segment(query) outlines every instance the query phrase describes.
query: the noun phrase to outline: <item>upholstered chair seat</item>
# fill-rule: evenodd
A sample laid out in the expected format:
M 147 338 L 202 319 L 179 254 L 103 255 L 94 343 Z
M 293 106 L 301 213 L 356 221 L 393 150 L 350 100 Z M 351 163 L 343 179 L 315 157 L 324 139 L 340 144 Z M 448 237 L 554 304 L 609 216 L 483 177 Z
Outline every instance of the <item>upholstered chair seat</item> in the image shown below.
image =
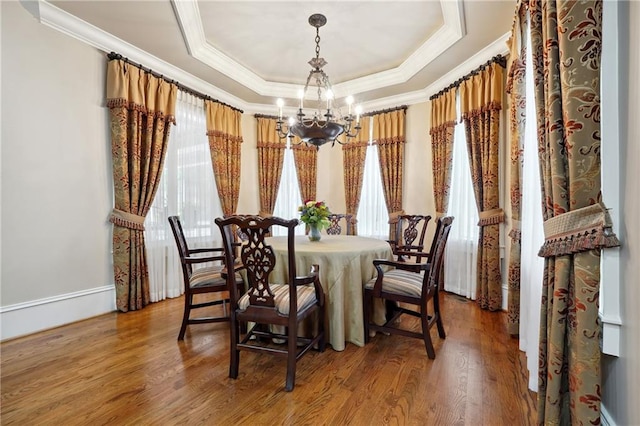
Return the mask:
M 395 269 L 385 273 L 382 280 L 382 291 L 385 292 L 416 297 L 421 297 L 425 271 L 424 270 L 419 273 L 399 269 Z M 373 290 L 377 279 L 372 279 L 365 285 L 365 289 Z
M 221 276 L 223 268 L 220 264 L 215 266 L 198 268 L 193 270 L 191 277 L 189 279 L 189 286 L 192 288 L 204 287 L 205 286 L 226 285 L 226 278 Z M 238 279 L 242 279 L 238 273 Z
M 275 307 L 278 313 L 284 315 L 289 315 L 290 310 L 289 291 L 289 286 L 285 284 L 270 284 L 270 288 L 274 294 L 274 299 Z M 297 288 L 297 308 L 299 312 L 317 303 L 316 293 L 314 287 L 301 286 Z M 244 311 L 249 306 L 250 302 L 249 294 L 245 294 L 240 299 L 238 303 L 238 309 Z

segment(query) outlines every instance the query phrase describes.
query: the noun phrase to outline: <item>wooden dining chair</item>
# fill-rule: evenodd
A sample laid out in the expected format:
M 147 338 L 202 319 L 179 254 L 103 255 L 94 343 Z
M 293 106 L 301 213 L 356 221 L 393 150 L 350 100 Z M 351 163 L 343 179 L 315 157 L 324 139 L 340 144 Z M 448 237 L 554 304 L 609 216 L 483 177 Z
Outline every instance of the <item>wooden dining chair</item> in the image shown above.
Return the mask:
M 364 331 L 365 343 L 370 341 L 370 331 L 378 331 L 389 334 L 394 334 L 423 339 L 428 357 L 434 360 L 435 352 L 430 334 L 430 330 L 433 325 L 437 325 L 438 333 L 443 340 L 446 336 L 440 309 L 439 293 L 440 287 L 439 282 L 446 244 L 454 217 L 445 217 L 438 220 L 434 238 L 435 244 L 429 262 L 415 263 L 380 260 L 373 260 L 378 276 L 365 284 L 363 305 L 364 309 Z M 373 297 L 385 299 L 388 311 L 386 321 L 382 326 L 372 322 Z M 403 328 L 399 318 L 404 314 L 420 318 L 421 326 L 421 333 Z M 428 312 L 428 301 L 432 301 L 432 311 Z M 393 268 L 385 272 L 383 267 Z
M 177 340 L 183 340 L 188 325 L 229 321 L 230 317 L 226 311 L 230 300 L 228 296 L 224 298 L 194 303 L 194 295 L 198 294 L 209 293 L 227 292 L 229 283 L 236 288 L 244 288 L 244 283 L 240 274 L 232 274 L 228 281 L 224 265 L 225 259 L 223 248 L 204 248 L 190 249 L 187 243 L 180 220 L 178 216 L 172 216 L 168 218 L 177 247 L 183 272 L 184 294 L 184 309 L 182 323 Z M 207 316 L 191 317 L 191 310 L 218 305 L 223 305 L 223 314 L 219 316 Z M 195 267 L 195 266 L 217 261 L 217 264 L 206 266 Z
M 392 250 L 398 261 L 402 262 L 414 257 L 415 262 L 420 263 L 424 255 L 424 241 L 428 224 L 431 219 L 431 215 L 400 215 L 395 226 L 395 240 L 389 240 Z
M 330 226 L 326 229 L 327 235 L 338 235 L 342 234 L 342 228 L 340 224 L 344 219 L 346 235 L 355 235 L 355 229 L 354 222 L 355 220 L 352 214 L 330 214 L 328 218 L 330 222 Z
M 234 289 L 231 293 L 231 352 L 229 377 L 234 379 L 238 378 L 240 350 L 259 351 L 287 358 L 287 368 L 285 390 L 290 392 L 295 386 L 296 362 L 315 345 L 321 353 L 325 348 L 324 318 L 325 314 L 325 297 L 319 278 L 319 265 L 313 265 L 308 276 L 298 276 L 296 269 L 295 246 L 295 228 L 299 223 L 297 219 L 287 220 L 276 217 L 242 216 L 231 216 L 227 218 L 218 218 L 214 221 L 220 228 L 222 234 L 227 264 L 237 264 L 236 271 L 243 269 L 248 283 L 248 290 L 244 295 Z M 287 283 L 271 283 L 268 278 L 276 265 L 276 257 L 273 249 L 265 240 L 273 227 L 284 227 L 287 231 Z M 298 325 L 312 314 L 316 315 L 317 331 L 313 337 L 298 337 Z M 239 228 L 248 238 L 241 246 L 239 263 L 234 260 L 232 246 L 234 240 L 233 231 L 234 226 Z M 273 344 L 274 339 L 284 340 L 284 345 Z

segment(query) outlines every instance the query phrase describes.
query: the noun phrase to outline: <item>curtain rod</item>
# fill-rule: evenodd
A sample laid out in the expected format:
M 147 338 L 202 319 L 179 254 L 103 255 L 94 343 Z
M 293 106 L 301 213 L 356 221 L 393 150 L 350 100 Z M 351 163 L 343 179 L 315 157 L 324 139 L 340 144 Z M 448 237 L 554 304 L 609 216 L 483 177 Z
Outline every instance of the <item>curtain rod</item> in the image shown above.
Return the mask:
M 365 116 L 371 116 L 399 110 L 405 110 L 409 107 L 406 105 L 402 105 L 396 107 L 380 110 L 369 112 L 362 114 L 363 118 Z
M 435 94 L 429 97 L 429 100 L 432 100 L 440 96 L 445 93 L 449 90 L 453 88 L 457 87 L 464 81 L 469 79 L 473 76 L 476 75 L 494 62 L 501 66 L 501 67 L 506 68 L 506 57 L 500 54 L 493 57 L 485 63 L 479 66 L 464 76 L 455 81 Z
M 371 116 L 384 113 L 391 112 L 398 110 L 405 110 L 409 107 L 406 105 L 401 105 L 401 106 L 385 109 L 376 111 L 368 112 L 360 115 L 363 117 L 367 116 Z M 260 114 L 258 113 L 253 116 L 257 118 L 278 119 L 278 117 L 273 115 Z
M 207 100 L 221 104 L 241 113 L 245 112 L 244 111 L 220 101 L 202 93 L 183 85 L 177 81 L 168 78 L 163 75 L 158 73 L 153 70 L 131 60 L 115 52 L 111 52 L 106 56 L 110 60 L 121 60 L 142 70 L 149 73 L 158 78 L 162 79 L 170 84 L 174 84 L 181 90 L 202 99 Z

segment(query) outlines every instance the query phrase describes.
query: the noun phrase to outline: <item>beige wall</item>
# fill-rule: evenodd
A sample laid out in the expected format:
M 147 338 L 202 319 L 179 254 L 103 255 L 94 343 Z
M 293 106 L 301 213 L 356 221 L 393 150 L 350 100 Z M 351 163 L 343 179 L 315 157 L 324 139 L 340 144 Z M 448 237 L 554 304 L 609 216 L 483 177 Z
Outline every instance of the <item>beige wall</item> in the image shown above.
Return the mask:
M 621 353 L 619 358 L 606 356 L 603 360 L 603 403 L 612 420 L 619 425 L 640 425 L 640 407 L 638 403 L 640 392 L 640 310 L 637 305 L 640 301 L 640 205 L 640 192 L 637 185 L 640 180 L 640 90 L 640 30 L 637 24 L 640 20 L 640 2 L 626 2 L 622 4 L 620 28 L 621 38 L 620 52 L 626 59 L 628 66 L 620 71 L 621 85 L 629 89 L 621 94 L 622 99 L 621 134 L 622 217 L 623 222 L 620 226 L 622 247 L 620 253 L 622 271 L 621 298 Z M 601 284 L 606 286 L 606 276 Z
M 1 126 L 2 148 L 1 178 L 2 232 L 1 305 L 5 306 L 113 284 L 111 261 L 111 228 L 107 221 L 112 202 L 110 151 L 107 141 L 107 111 L 104 107 L 105 56 L 96 50 L 59 32 L 41 25 L 17 2 L 1 2 L 2 14 L 1 30 L 2 34 L 2 116 Z
M 247 214 L 259 214 L 259 186 L 257 164 L 258 164 L 256 143 L 257 139 L 257 124 L 255 119 L 252 115 L 244 113 L 242 119 L 242 124 L 243 140 L 241 152 L 241 170 L 240 193 L 238 205 L 238 213 Z

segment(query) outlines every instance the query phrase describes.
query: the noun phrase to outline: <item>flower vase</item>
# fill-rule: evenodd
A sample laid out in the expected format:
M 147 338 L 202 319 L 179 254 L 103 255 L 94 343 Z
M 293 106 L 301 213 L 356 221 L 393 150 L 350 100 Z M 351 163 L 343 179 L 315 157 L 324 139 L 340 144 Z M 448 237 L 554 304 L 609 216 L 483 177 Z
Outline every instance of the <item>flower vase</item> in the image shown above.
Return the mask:
M 309 225 L 309 232 L 308 237 L 310 241 L 320 241 L 321 237 L 320 229 L 315 225 Z

